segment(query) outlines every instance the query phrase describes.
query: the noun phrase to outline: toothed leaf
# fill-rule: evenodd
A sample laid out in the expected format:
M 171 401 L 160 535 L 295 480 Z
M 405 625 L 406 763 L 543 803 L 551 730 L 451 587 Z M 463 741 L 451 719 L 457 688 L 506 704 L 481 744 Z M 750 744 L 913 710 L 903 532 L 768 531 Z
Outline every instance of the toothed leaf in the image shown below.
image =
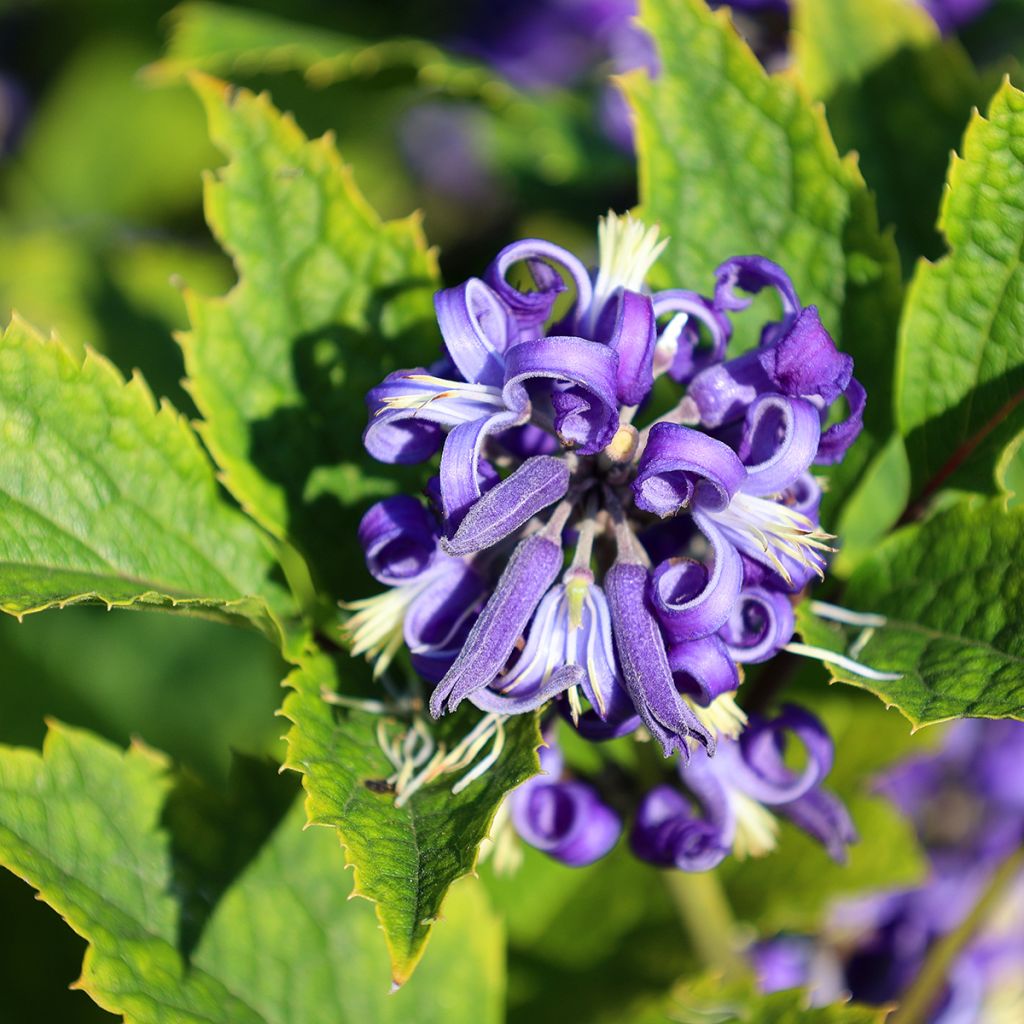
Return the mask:
M 386 957 L 375 941 L 376 924 L 368 907 L 350 900 L 342 853 L 334 837 L 322 830 L 304 835 L 302 803 L 298 801 L 219 900 L 187 962 L 180 952 L 181 908 L 173 894 L 171 849 L 159 819 L 173 781 L 163 756 L 136 744 L 125 753 L 85 732 L 52 723 L 43 752 L 0 746 L 0 862 L 25 880 L 89 943 L 78 986 L 111 1013 L 123 1014 L 127 1024 L 354 1024 L 369 1020 L 395 1024 L 496 1024 L 502 1019 L 502 932 L 477 883 L 458 886 L 445 906 L 445 924 L 439 929 L 437 956 L 424 964 L 423 977 L 397 996 L 389 995 Z
M 473 869 L 481 840 L 487 835 L 495 813 L 506 793 L 540 769 L 536 751 L 541 742 L 535 715 L 514 716 L 505 723 L 504 749 L 496 764 L 459 794 L 450 791 L 462 773 L 447 775 L 424 787 L 399 809 L 385 781 L 396 770 L 379 745 L 377 729 L 384 719 L 365 711 L 334 708 L 323 699 L 322 692 L 337 690 L 346 666 L 324 655 L 311 655 L 285 681 L 293 691 L 286 699 L 281 713 L 294 724 L 287 734 L 288 766 L 303 773 L 310 822 L 336 828 L 355 876 L 355 892 L 374 901 L 390 955 L 395 984 L 404 984 L 417 965 L 450 884 Z M 435 742 L 451 750 L 479 719 L 471 713 L 461 713 L 430 726 Z M 394 734 L 398 725 L 392 720 L 388 726 Z
M 926 44 L 939 37 L 935 23 L 915 0 L 795 0 L 793 21 L 794 58 L 801 81 L 814 98 L 826 99 L 843 81 L 855 81 L 904 46 Z
M 431 298 L 438 272 L 416 218 L 383 223 L 363 197 L 329 137 L 309 142 L 289 116 L 280 114 L 268 99 L 205 77 L 193 81 L 206 108 L 212 139 L 229 158 L 229 164 L 206 179 L 205 206 L 210 229 L 235 262 L 240 282 L 223 298 L 186 295 L 191 329 L 181 337 L 190 391 L 203 417 L 201 435 L 220 467 L 225 485 L 248 512 L 275 535 L 291 540 L 308 557 L 322 584 L 337 597 L 351 581 L 351 562 L 358 557 L 354 518 L 369 498 L 394 488 L 363 452 L 358 440 L 367 418 L 360 396 L 392 369 L 432 359 L 437 346 Z
M 913 493 L 927 493 L 947 485 L 995 493 L 993 470 L 1001 452 L 1024 424 L 1024 229 L 1024 94 L 1006 82 L 992 101 L 987 117 L 975 115 L 964 139 L 963 157 L 953 156 L 939 225 L 947 240 L 950 252 L 936 263 L 920 262 L 914 274 L 901 326 L 896 386 L 897 420 L 910 456 Z
M 82 601 L 102 602 L 112 606 L 146 605 L 232 620 L 248 620 L 277 640 L 290 601 L 282 587 L 270 580 L 276 564 L 270 539 L 221 497 L 212 467 L 187 421 L 167 404 L 158 407 L 141 377 L 127 382 L 105 358 L 89 351 L 82 361 L 56 340 L 47 340 L 16 318 L 0 338 L 0 424 L 5 442 L 0 448 L 0 610 L 17 615 Z
M 842 597 L 847 608 L 886 615 L 887 625 L 873 629 L 855 649 L 857 661 L 873 669 L 903 674 L 897 681 L 876 681 L 830 663 L 832 678 L 868 690 L 890 705 L 895 705 L 915 727 L 959 717 L 1024 718 L 1024 508 L 1005 511 L 1001 500 L 985 502 L 975 498 L 942 511 L 923 523 L 906 527 L 891 535 L 856 571 Z M 845 654 L 858 633 L 815 618 L 805 609 L 800 612 L 800 630 L 806 642 Z

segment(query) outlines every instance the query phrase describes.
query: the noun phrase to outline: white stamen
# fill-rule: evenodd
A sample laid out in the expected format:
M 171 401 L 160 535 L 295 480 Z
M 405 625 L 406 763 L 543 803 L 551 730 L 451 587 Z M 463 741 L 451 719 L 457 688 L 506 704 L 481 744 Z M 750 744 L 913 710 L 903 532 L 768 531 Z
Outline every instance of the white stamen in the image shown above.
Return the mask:
M 845 624 L 855 626 L 880 628 L 885 626 L 887 622 L 886 617 L 879 614 L 858 612 L 843 608 L 823 601 L 814 600 L 809 603 L 809 610 L 819 617 Z
M 729 798 L 736 820 L 736 830 L 733 842 L 733 853 L 739 859 L 750 857 L 761 857 L 773 851 L 777 844 L 779 826 L 777 818 L 760 803 L 736 789 L 730 789 Z
M 424 409 L 433 403 L 448 399 L 457 400 L 448 404 L 445 410 L 447 417 L 455 421 L 468 421 L 484 414 L 488 408 L 499 411 L 505 408 L 501 389 L 487 385 L 453 381 L 426 374 L 411 374 L 402 379 L 431 387 L 432 391 L 412 389 L 408 394 L 398 394 L 385 397 L 377 415 L 387 411 L 401 409 Z M 459 399 L 468 407 L 461 413 L 454 407 Z
M 363 656 L 374 663 L 373 674 L 375 679 L 385 671 L 402 645 L 404 620 L 410 606 L 423 587 L 423 583 L 394 587 L 372 597 L 341 604 L 342 609 L 356 613 L 342 626 L 342 635 L 351 646 L 351 656 Z
M 717 735 L 724 735 L 732 739 L 738 738 L 747 723 L 747 716 L 735 701 L 735 691 L 720 694 L 706 708 L 688 697 L 684 697 L 698 719 L 704 726 Z
M 792 642 L 785 645 L 783 649 L 794 654 L 830 663 L 865 678 L 877 681 L 895 681 L 903 678 L 902 674 L 881 671 L 873 669 L 839 653 L 827 649 L 796 642 Z
M 825 533 L 806 516 L 782 503 L 738 492 L 724 511 L 708 514 L 717 524 L 747 536 L 762 550 L 777 571 L 789 584 L 793 581 L 779 555 L 785 555 L 812 569 L 820 578 L 824 579 L 824 559 L 821 553 L 835 550 L 824 542 L 832 539 L 832 535 Z
M 591 309 L 591 327 L 608 300 L 621 288 L 637 292 L 642 290 L 649 271 L 667 244 L 668 238 L 658 242 L 659 226 L 648 227 L 642 221 L 634 219 L 630 213 L 620 216 L 610 210 L 605 218 L 600 218 L 598 228 L 598 245 L 599 253 L 598 270 Z

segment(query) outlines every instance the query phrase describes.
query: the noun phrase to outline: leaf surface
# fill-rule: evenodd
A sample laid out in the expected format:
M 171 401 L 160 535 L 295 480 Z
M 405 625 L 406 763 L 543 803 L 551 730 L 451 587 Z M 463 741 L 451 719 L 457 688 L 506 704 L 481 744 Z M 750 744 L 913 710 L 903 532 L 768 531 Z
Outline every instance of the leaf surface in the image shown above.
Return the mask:
M 211 137 L 231 162 L 205 181 L 206 218 L 219 243 L 233 257 L 240 282 L 224 297 L 212 299 L 186 293 L 191 329 L 181 336 L 190 391 L 202 415 L 201 435 L 222 471 L 223 482 L 247 512 L 276 536 L 291 541 L 308 559 L 320 584 L 337 597 L 351 584 L 351 566 L 359 551 L 354 539 L 355 509 L 395 486 L 387 473 L 369 461 L 359 441 L 366 416 L 361 396 L 393 368 L 421 365 L 425 339 L 437 344 L 431 297 L 437 282 L 436 260 L 428 250 L 417 217 L 383 223 L 364 199 L 329 137 L 309 142 L 291 118 L 278 112 L 267 98 L 200 76 L 193 81 L 208 113 Z
M 994 492 L 993 469 L 999 455 L 1024 424 L 1024 200 L 1024 94 L 1006 81 L 993 100 L 987 118 L 975 115 L 965 137 L 962 157 L 953 156 L 940 221 L 950 252 L 936 263 L 919 262 L 909 291 L 901 325 L 896 383 L 896 409 L 899 428 L 906 438 L 914 495 L 930 494 L 947 485 Z
M 280 713 L 293 723 L 286 738 L 289 748 L 286 766 L 303 773 L 309 823 L 334 827 L 346 851 L 347 862 L 354 867 L 355 892 L 374 901 L 390 954 L 395 984 L 403 984 L 417 965 L 450 883 L 474 869 L 479 845 L 488 832 L 497 809 L 506 793 L 540 769 L 536 751 L 542 741 L 534 715 L 513 716 L 506 722 L 504 748 L 499 760 L 479 779 L 455 796 L 450 789 L 460 775 L 447 775 L 423 788 L 399 809 L 384 782 L 395 770 L 380 746 L 378 727 L 397 733 L 399 724 L 363 710 L 335 709 L 323 699 L 323 692 L 338 690 L 345 664 L 320 654 L 312 654 L 285 681 L 292 690 Z M 471 715 L 451 715 L 432 728 L 436 742 L 450 750 L 475 723 Z
M 188 963 L 179 952 L 180 909 L 173 895 L 169 838 L 158 821 L 173 780 L 164 757 L 136 744 L 125 753 L 89 734 L 53 723 L 41 756 L 33 750 L 0 746 L 0 861 L 24 879 L 90 943 L 78 985 L 104 1008 L 124 1016 L 128 1024 L 341 1024 L 368 1021 L 423 1023 L 501 1021 L 502 968 L 500 928 L 476 884 L 460 885 L 446 906 L 448 921 L 440 930 L 436 958 L 424 965 L 422 987 L 389 996 L 386 959 L 375 940 L 376 927 L 370 909 L 349 901 L 340 848 L 328 833 L 302 834 L 302 806 L 297 802 L 217 904 Z
M 971 498 L 893 534 L 856 570 L 842 598 L 846 607 L 887 616 L 887 624 L 859 636 L 801 611 L 800 630 L 808 643 L 846 654 L 851 642 L 858 661 L 874 669 L 903 675 L 898 681 L 874 681 L 830 663 L 833 678 L 868 690 L 890 705 L 895 705 L 915 727 L 960 717 L 1024 718 L 1024 508 L 1004 509 L 1002 501 Z
M 90 599 L 112 606 L 147 605 L 229 619 L 250 621 L 276 640 L 291 602 L 282 587 L 271 579 L 276 563 L 271 539 L 222 498 L 210 463 L 187 421 L 166 403 L 158 407 L 141 377 L 126 382 L 105 358 L 89 351 L 81 361 L 56 340 L 47 340 L 16 318 L 0 339 L 0 420 L 4 439 L 0 459 L 0 609 L 15 616 Z

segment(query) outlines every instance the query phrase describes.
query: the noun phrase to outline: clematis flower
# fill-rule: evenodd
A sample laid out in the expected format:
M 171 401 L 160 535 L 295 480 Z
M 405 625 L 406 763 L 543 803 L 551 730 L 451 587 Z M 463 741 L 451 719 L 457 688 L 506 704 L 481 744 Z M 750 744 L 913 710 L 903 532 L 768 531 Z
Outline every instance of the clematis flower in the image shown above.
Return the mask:
M 659 865 L 689 871 L 707 871 L 733 852 L 739 857 L 764 855 L 775 847 L 777 831 L 776 813 L 786 816 L 824 845 L 833 859 L 844 861 L 847 847 L 857 836 L 842 802 L 820 786 L 832 766 L 833 747 L 823 725 L 807 711 L 789 705 L 774 720 L 753 719 L 738 740 L 721 739 L 714 759 L 698 750 L 689 762 L 680 762 L 679 775 L 687 793 L 666 784 L 653 788 L 641 802 L 631 836 L 632 849 L 639 857 Z M 807 753 L 807 764 L 801 773 L 792 771 L 783 760 L 787 733 L 799 739 Z
M 520 837 L 526 842 L 565 864 L 575 867 L 585 866 L 605 856 L 616 844 L 622 829 L 621 819 L 600 797 L 596 789 L 587 783 L 565 779 L 562 753 L 549 737 L 548 744 L 539 751 L 543 774 L 530 779 L 515 790 L 509 798 L 512 823 Z
M 379 657 L 378 672 L 406 641 L 415 667 L 433 687 L 428 706 L 435 718 L 471 702 L 494 721 L 552 705 L 587 739 L 607 740 L 641 730 L 699 774 L 721 740 L 727 763 L 742 764 L 731 751 L 747 720 L 738 700 L 742 665 L 767 660 L 793 638 L 792 595 L 826 570 L 827 539 L 817 520 L 821 489 L 809 470 L 832 434 L 821 428 L 830 405 L 853 387 L 850 358 L 838 352 L 812 309 L 804 309 L 783 269 L 758 257 L 739 257 L 720 267 L 712 299 L 684 286 L 651 293 L 646 278 L 668 243 L 642 222 L 610 214 L 598 226 L 598 266 L 590 271 L 566 249 L 538 238 L 504 247 L 481 275 L 439 292 L 434 300 L 442 351 L 432 367 L 395 372 L 370 393 L 365 445 L 380 460 L 406 464 L 441 458 L 427 489 L 436 520 L 417 499 L 391 499 L 370 510 L 360 534 L 371 573 L 391 591 L 355 605 L 346 630 L 355 652 Z M 755 357 L 727 360 L 733 317 L 748 301 L 736 293 L 774 287 L 782 298 L 782 319 L 766 324 Z M 785 807 L 809 830 L 842 845 L 843 824 L 829 799 L 813 788 Z M 653 420 L 645 411 L 657 377 L 679 390 L 676 406 Z

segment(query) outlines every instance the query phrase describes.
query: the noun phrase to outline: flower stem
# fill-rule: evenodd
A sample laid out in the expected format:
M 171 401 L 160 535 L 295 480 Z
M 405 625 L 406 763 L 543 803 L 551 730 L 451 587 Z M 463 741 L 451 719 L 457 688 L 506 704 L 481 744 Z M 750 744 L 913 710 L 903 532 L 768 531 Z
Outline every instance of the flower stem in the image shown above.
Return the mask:
M 888 1020 L 888 1024 L 925 1024 L 935 1004 L 940 997 L 953 964 L 983 924 L 1001 897 L 1005 888 L 1024 867 L 1024 848 L 1020 848 L 1009 855 L 995 870 L 971 912 L 959 926 L 936 943 L 929 952 L 920 972 L 901 998 L 898 1009 Z
M 715 872 L 687 872 L 675 870 L 664 872 L 664 878 L 682 923 L 697 956 L 706 967 L 720 973 L 724 981 L 743 977 L 749 969 L 735 942 L 735 927 L 731 911 L 719 878 Z

